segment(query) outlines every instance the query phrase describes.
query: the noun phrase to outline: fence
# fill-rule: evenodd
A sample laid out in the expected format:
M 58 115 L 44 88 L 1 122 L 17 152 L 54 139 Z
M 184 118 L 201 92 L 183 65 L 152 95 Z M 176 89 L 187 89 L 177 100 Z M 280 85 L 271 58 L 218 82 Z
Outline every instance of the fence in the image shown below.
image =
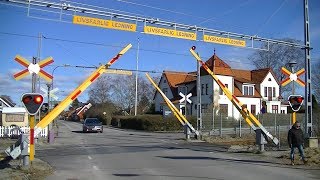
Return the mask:
M 213 118 L 212 112 L 202 113 L 202 126 L 201 131 L 205 132 L 209 132 L 212 134 L 217 134 L 221 135 L 226 134 L 233 134 L 250 133 L 251 131 L 248 124 L 241 118 L 239 121 L 231 117 L 226 117 L 226 115 L 220 114 L 215 114 Z M 292 118 L 291 114 L 261 114 L 256 116 L 259 121 L 267 130 L 274 134 L 287 132 L 291 127 L 292 125 Z M 312 136 L 320 136 L 320 113 L 313 113 L 313 129 Z M 296 113 L 296 120 L 300 122 L 303 130 L 304 130 L 304 113 Z
M 30 129 L 29 127 L 25 127 L 11 126 L 6 127 L 4 126 L 0 126 L 0 137 L 8 137 L 17 136 L 21 134 L 22 133 L 29 133 Z M 36 137 L 46 137 L 48 133 L 48 127 L 47 127 L 43 129 L 42 130 Z

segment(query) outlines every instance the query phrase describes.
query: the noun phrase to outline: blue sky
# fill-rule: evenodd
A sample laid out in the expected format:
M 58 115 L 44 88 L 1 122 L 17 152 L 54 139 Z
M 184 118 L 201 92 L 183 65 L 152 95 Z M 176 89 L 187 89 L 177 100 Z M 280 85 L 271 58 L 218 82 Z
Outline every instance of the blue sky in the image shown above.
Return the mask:
M 64 17 L 65 22 L 61 22 L 51 14 L 47 15 L 56 21 L 39 19 L 35 17 L 45 17 L 36 10 L 30 10 L 30 14 L 34 17 L 27 17 L 27 8 L 22 8 L 0 4 L 0 20 L 1 24 L 0 31 L 0 57 L 2 64 L 0 68 L 0 94 L 9 95 L 18 105 L 22 93 L 31 91 L 31 75 L 17 82 L 13 77 L 13 74 L 25 69 L 14 60 L 15 55 L 19 54 L 27 58 L 37 56 L 38 46 L 38 41 L 36 37 L 40 33 L 46 38 L 42 39 L 41 60 L 51 55 L 54 59 L 54 63 L 43 69 L 51 75 L 54 68 L 54 87 L 59 88 L 58 96 L 61 100 L 82 82 L 93 70 L 71 67 L 55 67 L 67 64 L 74 66 L 97 66 L 101 63 L 105 63 L 120 50 L 119 46 L 124 46 L 131 42 L 134 47 L 112 66 L 112 68 L 135 69 L 138 38 L 140 43 L 139 60 L 139 69 L 143 70 L 158 71 L 168 70 L 189 72 L 196 70 L 196 62 L 189 52 L 189 48 L 194 45 L 204 60 L 211 57 L 215 48 L 218 56 L 234 68 L 241 69 L 250 69 L 254 68 L 248 57 L 257 50 L 203 42 L 143 34 L 143 23 L 138 23 L 137 32 L 130 32 L 72 24 L 72 17 Z M 116 10 L 124 14 L 137 15 L 141 17 L 151 17 L 172 22 L 194 25 L 207 28 L 259 36 L 267 38 L 292 38 L 304 41 L 303 0 L 227 0 L 223 1 L 213 0 L 204 0 L 200 3 L 188 0 L 182 1 L 172 1 L 164 0 L 160 1 L 134 0 L 77 0 L 70 3 L 75 2 L 93 5 L 98 7 Z M 311 56 L 313 64 L 320 59 L 320 0 L 309 0 L 310 29 L 312 52 Z M 87 101 L 87 90 L 79 97 L 79 101 Z M 40 80 L 40 86 L 45 87 L 45 81 Z M 202 36 L 199 32 L 197 40 Z M 87 43 L 74 43 L 79 41 Z

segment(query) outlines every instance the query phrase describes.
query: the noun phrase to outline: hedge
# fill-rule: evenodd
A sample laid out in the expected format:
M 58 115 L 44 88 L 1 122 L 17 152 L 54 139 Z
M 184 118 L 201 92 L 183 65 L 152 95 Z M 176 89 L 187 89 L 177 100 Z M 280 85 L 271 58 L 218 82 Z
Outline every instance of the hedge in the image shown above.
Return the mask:
M 111 126 L 112 126 L 125 129 L 146 130 L 144 131 L 179 131 L 183 130 L 183 128 L 180 122 L 174 117 L 164 117 L 160 115 L 140 115 L 138 116 L 116 116 L 112 117 L 111 122 Z M 195 117 L 187 117 L 188 121 L 195 127 L 196 121 Z

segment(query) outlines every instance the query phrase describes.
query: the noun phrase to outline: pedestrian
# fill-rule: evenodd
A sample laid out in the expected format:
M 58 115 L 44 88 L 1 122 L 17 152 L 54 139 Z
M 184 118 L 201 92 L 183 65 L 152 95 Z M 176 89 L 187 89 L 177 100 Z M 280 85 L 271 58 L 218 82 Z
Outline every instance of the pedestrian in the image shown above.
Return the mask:
M 301 131 L 301 127 L 300 122 L 296 121 L 293 125 L 291 129 L 289 130 L 288 135 L 288 142 L 289 146 L 291 149 L 290 153 L 291 165 L 294 165 L 294 154 L 295 148 L 298 148 L 300 155 L 304 163 L 306 163 L 306 158 L 305 160 L 303 145 L 304 147 L 304 135 L 302 129 Z

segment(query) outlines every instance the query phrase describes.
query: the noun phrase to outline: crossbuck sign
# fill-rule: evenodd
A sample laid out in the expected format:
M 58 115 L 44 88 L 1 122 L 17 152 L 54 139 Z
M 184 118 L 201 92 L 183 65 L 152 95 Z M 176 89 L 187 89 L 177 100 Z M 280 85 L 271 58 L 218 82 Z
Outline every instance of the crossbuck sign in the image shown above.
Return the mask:
M 192 95 L 192 93 L 190 93 L 186 95 L 184 95 L 184 94 L 180 92 L 179 95 L 183 98 L 178 101 L 181 103 L 185 101 L 186 101 L 191 104 L 193 102 L 189 99 Z

